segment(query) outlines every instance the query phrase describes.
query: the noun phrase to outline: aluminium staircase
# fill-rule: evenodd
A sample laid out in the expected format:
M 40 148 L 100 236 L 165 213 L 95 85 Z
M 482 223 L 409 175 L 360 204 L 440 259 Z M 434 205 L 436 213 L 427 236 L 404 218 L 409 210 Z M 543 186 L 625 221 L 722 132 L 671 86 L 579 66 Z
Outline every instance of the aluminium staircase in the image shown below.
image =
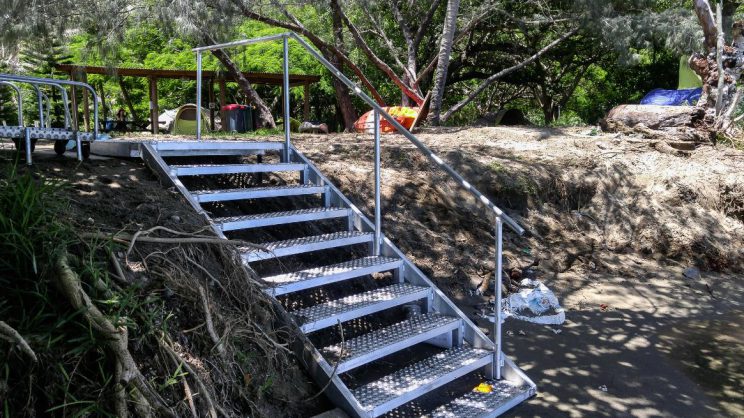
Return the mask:
M 535 394 L 535 384 L 505 356 L 497 356 L 494 344 L 391 242 L 383 237 L 379 249 L 374 249 L 375 227 L 304 155 L 280 142 L 205 141 L 201 142 L 156 142 L 142 145 L 142 157 L 153 170 L 182 193 L 194 209 L 205 216 L 216 233 L 223 238 L 238 237 L 260 242 L 267 249 L 240 248 L 243 261 L 261 275 L 267 291 L 289 312 L 308 341 L 299 352 L 320 387 L 331 381 L 325 392 L 334 403 L 352 416 L 365 417 L 390 416 L 478 417 L 497 416 Z M 473 392 L 474 385 L 483 381 L 493 382 L 492 393 Z

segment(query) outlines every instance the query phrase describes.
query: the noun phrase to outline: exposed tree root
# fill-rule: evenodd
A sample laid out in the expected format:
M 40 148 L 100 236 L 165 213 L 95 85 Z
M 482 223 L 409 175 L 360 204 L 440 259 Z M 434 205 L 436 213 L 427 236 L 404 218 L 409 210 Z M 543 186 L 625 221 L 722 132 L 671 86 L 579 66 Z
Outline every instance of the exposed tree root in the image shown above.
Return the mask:
M 17 344 L 21 351 L 29 357 L 34 363 L 38 363 L 38 358 L 25 339 L 12 327 L 3 321 L 0 321 L 0 338 L 12 343 Z
M 62 254 L 57 261 L 57 274 L 56 283 L 60 290 L 74 308 L 82 311 L 84 316 L 94 329 L 106 337 L 108 347 L 116 358 L 121 368 L 120 379 L 121 384 L 134 386 L 142 395 L 147 404 L 153 407 L 163 416 L 176 417 L 174 411 L 166 405 L 162 398 L 152 389 L 136 364 L 128 349 L 127 331 L 125 327 L 116 328 L 94 304 L 82 287 L 79 277 L 69 266 L 66 254 Z

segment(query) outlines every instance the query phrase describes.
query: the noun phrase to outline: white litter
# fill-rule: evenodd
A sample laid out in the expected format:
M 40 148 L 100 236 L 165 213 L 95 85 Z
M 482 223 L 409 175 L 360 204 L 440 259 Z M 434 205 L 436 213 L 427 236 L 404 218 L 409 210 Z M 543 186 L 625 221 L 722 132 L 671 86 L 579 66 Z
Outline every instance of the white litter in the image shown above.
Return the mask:
M 503 318 L 511 317 L 529 322 L 550 325 L 559 325 L 565 322 L 565 312 L 554 293 L 538 280 L 525 279 L 520 282 L 521 289 L 502 301 L 502 306 L 504 313 Z

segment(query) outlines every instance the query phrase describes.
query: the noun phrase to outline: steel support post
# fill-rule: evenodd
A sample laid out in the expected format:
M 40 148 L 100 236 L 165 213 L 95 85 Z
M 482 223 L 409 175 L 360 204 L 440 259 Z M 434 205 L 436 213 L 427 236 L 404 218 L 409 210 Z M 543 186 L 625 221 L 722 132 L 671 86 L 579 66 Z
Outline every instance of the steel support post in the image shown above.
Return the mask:
M 494 328 L 495 360 L 495 376 L 496 380 L 501 380 L 502 358 L 502 269 L 502 247 L 503 221 L 500 216 L 496 216 L 495 222 L 496 260 L 495 287 L 494 291 L 495 299 Z
M 32 165 L 32 148 L 31 139 L 30 128 L 26 127 L 24 130 L 25 147 L 26 155 L 26 160 L 28 166 Z
M 283 40 L 283 79 L 284 123 L 284 134 L 285 138 L 284 155 L 284 161 L 289 163 L 290 139 L 290 112 L 289 69 L 289 54 L 288 37 L 284 35 Z
M 196 139 L 201 142 L 201 123 L 202 125 L 201 116 L 202 84 L 202 52 L 197 50 L 197 54 L 196 59 L 197 59 L 196 92 L 196 122 Z
M 374 109 L 373 113 L 374 117 L 374 154 L 375 198 L 375 225 L 374 238 L 373 255 L 378 256 L 380 255 L 381 245 L 381 203 L 380 190 L 381 176 L 380 171 L 381 167 L 380 132 L 380 115 L 378 111 Z

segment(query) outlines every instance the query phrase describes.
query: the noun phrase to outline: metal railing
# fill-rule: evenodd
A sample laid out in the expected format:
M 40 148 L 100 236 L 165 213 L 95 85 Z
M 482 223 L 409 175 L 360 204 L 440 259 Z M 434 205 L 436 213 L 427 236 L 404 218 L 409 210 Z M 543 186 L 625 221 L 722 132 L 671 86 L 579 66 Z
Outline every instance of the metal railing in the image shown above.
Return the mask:
M 39 115 L 40 128 L 46 129 L 44 115 L 44 101 L 46 98 L 47 106 L 47 115 L 49 115 L 52 104 L 48 97 L 41 90 L 38 86 L 48 86 L 54 88 L 58 88 L 61 92 L 63 100 L 65 112 L 65 129 L 70 129 L 70 115 L 68 105 L 68 98 L 66 90 L 62 85 L 76 86 L 84 88 L 91 92 L 93 99 L 94 121 L 93 140 L 97 139 L 99 131 L 98 96 L 93 88 L 89 85 L 85 83 L 73 81 L 5 74 L 0 74 L 0 83 L 12 86 L 18 93 L 19 115 L 23 113 L 21 94 L 15 83 L 29 84 L 35 91 L 37 95 Z M 31 131 L 29 127 L 24 126 L 22 116 L 19 117 L 19 128 L 23 129 L 23 138 L 25 143 L 26 163 L 31 165 L 32 144 Z M 78 160 L 83 161 L 82 141 L 77 130 L 73 132 L 76 145 L 76 151 Z
M 76 87 L 81 87 L 86 89 L 92 94 L 94 119 L 93 128 L 93 139 L 97 139 L 99 132 L 99 115 L 98 108 L 99 98 L 93 87 L 86 83 L 68 80 L 63 80 L 15 75 L 5 74 L 0 74 L 0 81 L 8 81 L 29 84 L 38 92 L 39 104 L 40 113 L 42 112 L 42 98 L 38 86 L 44 85 L 59 89 L 62 95 L 65 112 L 65 128 L 69 129 L 71 125 L 70 122 L 71 121 L 68 104 L 68 97 L 66 89 L 62 86 L 66 85 Z M 43 114 L 40 115 L 40 121 L 43 128 Z
M 202 52 L 277 40 L 283 40 L 284 131 L 285 141 L 283 156 L 284 162 L 289 162 L 290 145 L 289 102 L 289 76 L 288 39 L 293 39 L 374 110 L 374 155 L 375 199 L 374 240 L 373 252 L 376 256 L 380 253 L 382 241 L 380 183 L 380 116 L 411 142 L 433 163 L 448 174 L 451 179 L 466 190 L 495 217 L 495 238 L 496 256 L 495 289 L 494 341 L 495 351 L 494 377 L 501 380 L 501 369 L 504 364 L 502 356 L 502 315 L 501 308 L 503 223 L 521 236 L 526 232 L 518 223 L 506 214 L 452 168 L 370 97 L 295 32 L 286 33 L 195 48 L 197 67 L 197 106 L 201 108 L 202 66 Z M 201 140 L 201 118 L 197 117 L 197 140 Z

